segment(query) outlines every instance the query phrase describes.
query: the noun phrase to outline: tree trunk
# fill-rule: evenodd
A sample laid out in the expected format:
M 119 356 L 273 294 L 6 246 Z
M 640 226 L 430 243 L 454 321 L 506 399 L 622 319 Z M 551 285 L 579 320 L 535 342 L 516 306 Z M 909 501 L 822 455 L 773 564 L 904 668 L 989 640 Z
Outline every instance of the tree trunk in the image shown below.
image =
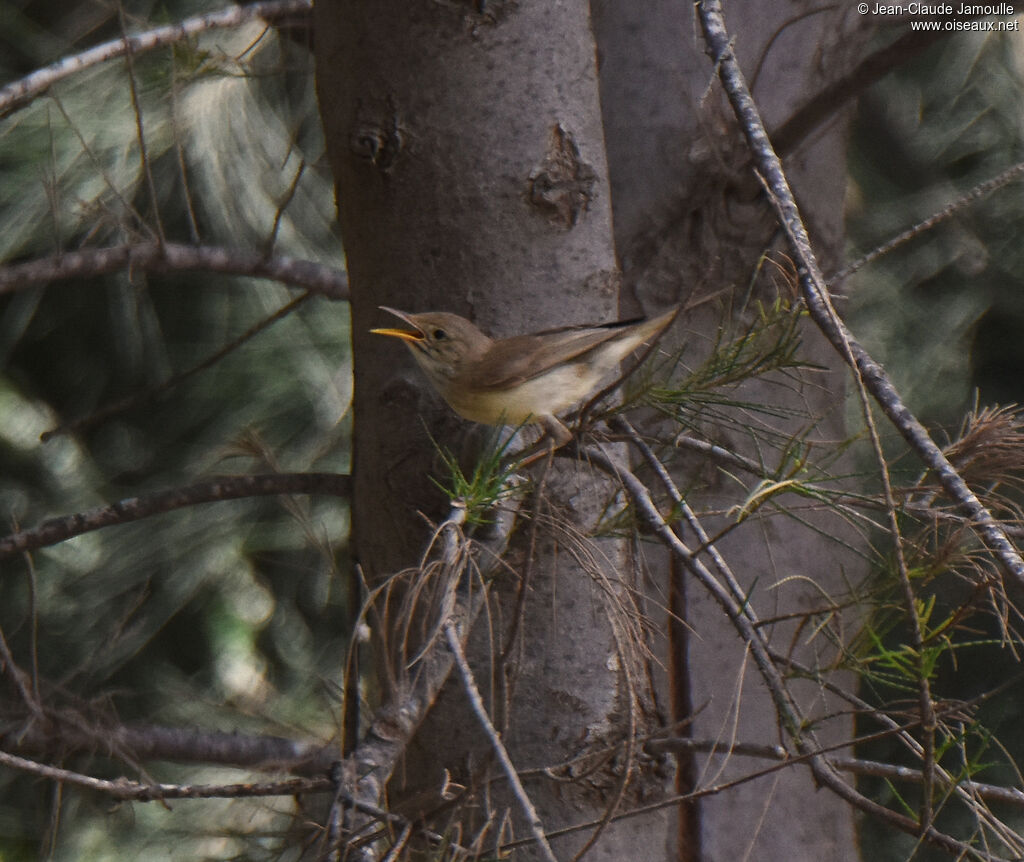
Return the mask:
M 440 403 L 401 346 L 366 332 L 388 321 L 376 308 L 380 303 L 410 311 L 445 310 L 468 316 L 494 336 L 571 323 L 617 319 L 618 286 L 593 40 L 586 1 L 498 3 L 481 14 L 464 4 L 349 1 L 316 4 L 318 85 L 351 282 L 355 373 L 354 543 L 358 559 L 372 582 L 417 561 L 429 534 L 419 512 L 437 517 L 446 506 L 427 476 L 443 474 L 431 438 L 452 448 L 466 425 Z M 547 830 L 600 819 L 628 783 L 631 796 L 662 789 L 663 779 L 594 754 L 641 734 L 651 699 L 635 647 L 636 612 L 630 608 L 633 571 L 624 542 L 583 539 L 611 490 L 582 466 L 554 467 L 510 558 L 514 571 L 498 576 L 487 628 L 481 619 L 470 645 L 475 673 L 517 768 L 539 770 L 590 755 L 595 759 L 584 780 L 535 776 L 526 786 Z M 507 812 L 521 825 L 520 808 L 484 768 L 493 757 L 460 687 L 451 681 L 422 729 L 393 788 L 394 798 L 439 799 L 446 773 L 476 794 L 465 807 L 463 837 L 489 819 L 499 828 Z M 667 838 L 667 816 L 656 814 L 607 827 L 590 858 L 661 858 Z M 592 829 L 556 840 L 556 852 L 567 859 L 586 842 Z M 502 668 L 495 664 L 513 631 L 516 635 Z

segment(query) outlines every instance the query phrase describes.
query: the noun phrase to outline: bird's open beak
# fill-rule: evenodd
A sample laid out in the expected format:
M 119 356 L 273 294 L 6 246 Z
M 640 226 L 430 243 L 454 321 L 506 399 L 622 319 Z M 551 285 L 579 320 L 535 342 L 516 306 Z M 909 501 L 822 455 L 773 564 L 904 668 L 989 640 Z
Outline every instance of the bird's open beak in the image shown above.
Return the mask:
M 413 327 L 414 331 L 390 328 L 377 328 L 369 330 L 372 333 L 393 336 L 413 343 L 420 342 L 425 338 L 425 334 L 413 321 L 410 316 L 405 313 L 389 307 L 380 306 L 381 309 L 394 315 Z

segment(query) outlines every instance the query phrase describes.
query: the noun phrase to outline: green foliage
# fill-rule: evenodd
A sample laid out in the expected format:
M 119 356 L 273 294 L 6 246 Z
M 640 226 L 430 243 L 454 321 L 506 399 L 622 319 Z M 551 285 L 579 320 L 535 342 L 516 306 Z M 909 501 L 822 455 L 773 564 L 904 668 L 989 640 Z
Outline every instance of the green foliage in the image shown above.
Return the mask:
M 789 415 L 777 404 L 746 400 L 739 396 L 742 386 L 771 373 L 819 368 L 801 353 L 801 321 L 805 314 L 801 303 L 779 297 L 769 303 L 755 302 L 751 318 L 739 332 L 731 332 L 726 323 L 716 331 L 714 343 L 694 369 L 676 373 L 673 367 L 680 365 L 685 348 L 670 361 L 655 365 L 627 399 L 628 404 L 639 396 L 647 403 L 670 416 L 684 427 L 693 427 L 700 417 L 726 418 L 731 413 L 723 408 L 739 408 L 774 416 Z M 671 382 L 656 385 L 653 380 L 666 378 Z
M 458 458 L 448 449 L 434 444 L 448 472 L 445 482 L 431 477 L 431 481 L 453 502 L 465 505 L 467 524 L 483 524 L 492 522 L 491 511 L 504 501 L 525 493 L 528 487 L 526 479 L 516 474 L 521 465 L 518 459 L 507 457 L 518 440 L 517 435 L 509 435 L 500 427 L 491 430 L 483 441 L 480 452 L 469 472 L 464 470 Z

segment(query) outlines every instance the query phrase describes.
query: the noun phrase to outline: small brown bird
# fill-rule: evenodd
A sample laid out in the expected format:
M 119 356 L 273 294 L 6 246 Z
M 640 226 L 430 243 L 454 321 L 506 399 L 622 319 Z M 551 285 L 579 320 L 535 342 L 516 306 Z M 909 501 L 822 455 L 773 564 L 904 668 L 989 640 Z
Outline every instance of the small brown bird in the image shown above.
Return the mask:
M 413 330 L 381 328 L 370 331 L 403 339 L 422 370 L 447 403 L 464 418 L 489 425 L 540 423 L 559 447 L 571 440 L 571 433 L 555 415 L 575 405 L 594 392 L 605 377 L 634 349 L 657 339 L 677 315 L 678 307 L 652 319 L 623 321 L 607 324 L 571 326 L 494 340 L 467 319 L 444 311 L 412 314 L 380 306 L 409 325 Z

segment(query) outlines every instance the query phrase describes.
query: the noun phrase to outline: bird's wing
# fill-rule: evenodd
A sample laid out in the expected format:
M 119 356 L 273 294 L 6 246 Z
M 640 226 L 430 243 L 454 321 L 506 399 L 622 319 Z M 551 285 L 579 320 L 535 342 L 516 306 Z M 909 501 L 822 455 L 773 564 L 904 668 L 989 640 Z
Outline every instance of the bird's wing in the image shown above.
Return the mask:
M 515 336 L 497 343 L 499 350 L 490 349 L 474 367 L 475 387 L 488 390 L 509 388 L 541 375 L 559 364 L 573 361 L 620 334 L 622 330 L 641 322 L 641 318 L 606 324 L 564 327 L 527 335 Z M 650 321 L 651 327 L 644 341 L 658 333 L 676 316 L 677 308 Z
M 474 367 L 474 381 L 479 388 L 498 390 L 515 386 L 540 375 L 561 363 L 568 362 L 616 335 L 614 329 L 586 327 L 568 328 L 512 337 L 497 343 L 498 350 L 491 348 Z

